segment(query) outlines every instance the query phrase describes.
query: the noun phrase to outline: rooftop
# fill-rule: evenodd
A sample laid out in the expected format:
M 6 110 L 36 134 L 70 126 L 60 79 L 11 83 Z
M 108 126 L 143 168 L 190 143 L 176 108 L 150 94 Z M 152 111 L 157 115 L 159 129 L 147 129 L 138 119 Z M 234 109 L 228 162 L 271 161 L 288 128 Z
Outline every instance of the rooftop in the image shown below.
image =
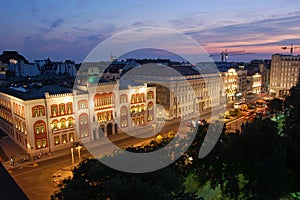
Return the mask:
M 16 87 L 12 86 L 4 86 L 4 85 L 0 87 L 0 92 L 2 92 L 13 96 L 21 99 L 26 100 L 40 99 L 45 98 L 45 93 L 49 93 L 50 95 L 55 94 L 72 93 L 72 88 L 63 87 L 58 85 L 52 85 L 36 86 L 26 87 L 20 86 Z

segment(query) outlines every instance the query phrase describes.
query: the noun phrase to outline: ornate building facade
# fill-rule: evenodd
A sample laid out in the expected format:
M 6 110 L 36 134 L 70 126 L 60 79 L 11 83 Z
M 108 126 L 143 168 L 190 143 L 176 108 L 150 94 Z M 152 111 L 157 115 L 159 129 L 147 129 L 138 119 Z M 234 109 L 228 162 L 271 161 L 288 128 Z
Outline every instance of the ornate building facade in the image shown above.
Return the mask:
M 97 140 L 108 135 L 112 135 L 130 129 L 135 126 L 143 126 L 152 123 L 155 118 L 155 105 L 156 91 L 155 87 L 149 87 L 145 84 L 141 84 L 133 86 L 121 87 L 118 82 L 109 82 L 105 83 L 88 84 L 85 90 L 75 90 L 55 85 L 51 85 L 28 88 L 20 87 L 8 87 L 2 86 L 0 89 L 0 128 L 18 145 L 30 155 L 35 155 L 41 152 L 52 152 L 61 149 L 73 147 L 76 142 L 92 141 Z

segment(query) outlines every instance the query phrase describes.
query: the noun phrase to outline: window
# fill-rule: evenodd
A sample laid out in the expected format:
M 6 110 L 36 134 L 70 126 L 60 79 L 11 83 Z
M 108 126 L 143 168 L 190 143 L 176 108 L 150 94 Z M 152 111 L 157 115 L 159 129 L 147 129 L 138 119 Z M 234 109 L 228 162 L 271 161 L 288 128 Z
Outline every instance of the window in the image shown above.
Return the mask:
M 58 136 L 54 136 L 54 141 L 55 145 L 61 144 L 60 143 L 59 136 L 57 135 Z
M 36 117 L 38 116 L 38 108 L 34 108 L 34 111 L 33 116 Z
M 37 147 L 38 149 L 42 147 L 42 143 L 41 140 L 37 140 Z
M 43 107 L 39 107 L 38 110 L 38 115 L 41 116 L 43 115 Z
M 59 107 L 59 111 L 60 115 L 64 115 L 65 113 L 65 105 L 64 104 L 60 104 Z
M 38 135 L 40 133 L 39 128 L 39 126 L 37 124 L 35 127 L 35 131 Z
M 135 103 L 135 94 L 132 94 L 131 99 L 131 103 Z
M 57 116 L 57 105 L 51 105 L 51 116 Z
M 147 94 L 147 99 L 153 99 L 154 98 L 154 94 L 153 91 L 149 91 Z
M 80 100 L 78 103 L 78 108 L 81 109 L 87 109 L 88 108 L 88 104 L 86 100 Z
M 81 125 L 86 124 L 87 124 L 87 116 L 81 116 L 80 119 L 80 123 Z
M 67 141 L 67 134 L 62 134 L 62 142 L 64 145 Z
M 122 94 L 120 97 L 120 103 L 126 103 L 127 101 L 127 95 L 126 94 Z
M 47 132 L 46 131 L 46 125 L 44 121 L 39 121 L 34 124 L 34 128 L 35 134 L 39 134 Z
M 85 137 L 89 136 L 88 135 L 88 130 L 81 130 L 81 134 L 80 134 L 82 138 Z
M 141 102 L 144 102 L 145 100 L 145 94 L 143 92 L 140 97 L 141 97 Z
M 41 144 L 42 142 L 42 147 L 46 147 L 46 139 L 42 139 Z
M 73 118 L 68 118 L 68 127 L 73 127 Z
M 67 103 L 67 112 L 68 114 L 72 114 L 73 110 L 72 109 L 72 103 Z
M 58 129 L 58 121 L 54 121 L 53 124 L 53 129 L 56 130 Z
M 66 128 L 66 121 L 67 120 L 63 119 L 59 122 L 61 122 L 61 127 L 62 129 Z
M 41 133 L 44 133 L 45 132 L 45 128 L 43 124 L 41 124 L 39 128 Z
M 74 133 L 69 133 L 69 142 L 73 142 L 74 140 Z
M 45 114 L 45 110 L 44 106 L 34 106 L 32 109 L 32 116 L 35 117 L 40 116 L 44 116 Z M 24 108 L 22 107 L 22 115 L 25 115 L 25 111 L 23 110 Z

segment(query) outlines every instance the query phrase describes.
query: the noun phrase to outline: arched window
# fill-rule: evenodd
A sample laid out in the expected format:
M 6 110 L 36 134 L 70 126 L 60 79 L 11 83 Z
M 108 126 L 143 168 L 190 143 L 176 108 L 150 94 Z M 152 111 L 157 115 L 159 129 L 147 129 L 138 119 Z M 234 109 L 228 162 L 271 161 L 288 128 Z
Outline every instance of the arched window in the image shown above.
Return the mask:
M 58 112 L 57 111 L 57 105 L 55 104 L 56 105 L 51 105 L 51 116 L 53 117 L 57 116 Z
M 67 104 L 67 114 L 72 114 L 73 112 L 72 103 L 70 102 L 68 103 Z
M 70 127 L 70 128 L 74 126 L 74 119 L 71 117 L 70 117 L 66 120 L 68 121 L 67 125 L 68 123 L 68 127 Z
M 60 121 L 61 125 L 61 129 L 65 129 L 67 127 L 66 124 L 66 119 L 62 118 Z
M 32 117 L 44 116 L 45 114 L 45 107 L 41 105 L 37 105 L 37 106 L 32 107 Z
M 59 104 L 59 113 L 60 115 L 64 115 L 66 113 L 65 110 L 65 104 Z
M 40 120 L 41 121 L 37 121 L 34 125 L 34 133 L 37 134 L 41 134 L 46 133 L 46 124 L 45 122 Z

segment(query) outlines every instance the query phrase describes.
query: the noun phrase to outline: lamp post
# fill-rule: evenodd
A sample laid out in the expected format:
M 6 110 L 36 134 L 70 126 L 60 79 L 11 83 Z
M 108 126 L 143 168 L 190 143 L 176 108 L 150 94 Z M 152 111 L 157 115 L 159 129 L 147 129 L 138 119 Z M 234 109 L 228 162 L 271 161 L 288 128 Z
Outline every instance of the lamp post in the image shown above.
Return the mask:
M 80 151 L 82 147 L 83 146 L 78 145 L 80 146 L 78 146 L 75 148 L 79 151 L 78 152 L 79 164 L 81 161 L 81 156 Z
M 72 147 L 71 149 L 71 153 L 72 165 L 74 168 L 74 151 L 73 153 L 74 149 Z
M 49 152 L 49 156 L 51 153 L 51 141 L 50 136 L 53 135 L 54 128 L 54 124 L 52 123 L 50 124 L 51 128 L 51 134 L 52 135 L 48 134 L 48 138 Z

